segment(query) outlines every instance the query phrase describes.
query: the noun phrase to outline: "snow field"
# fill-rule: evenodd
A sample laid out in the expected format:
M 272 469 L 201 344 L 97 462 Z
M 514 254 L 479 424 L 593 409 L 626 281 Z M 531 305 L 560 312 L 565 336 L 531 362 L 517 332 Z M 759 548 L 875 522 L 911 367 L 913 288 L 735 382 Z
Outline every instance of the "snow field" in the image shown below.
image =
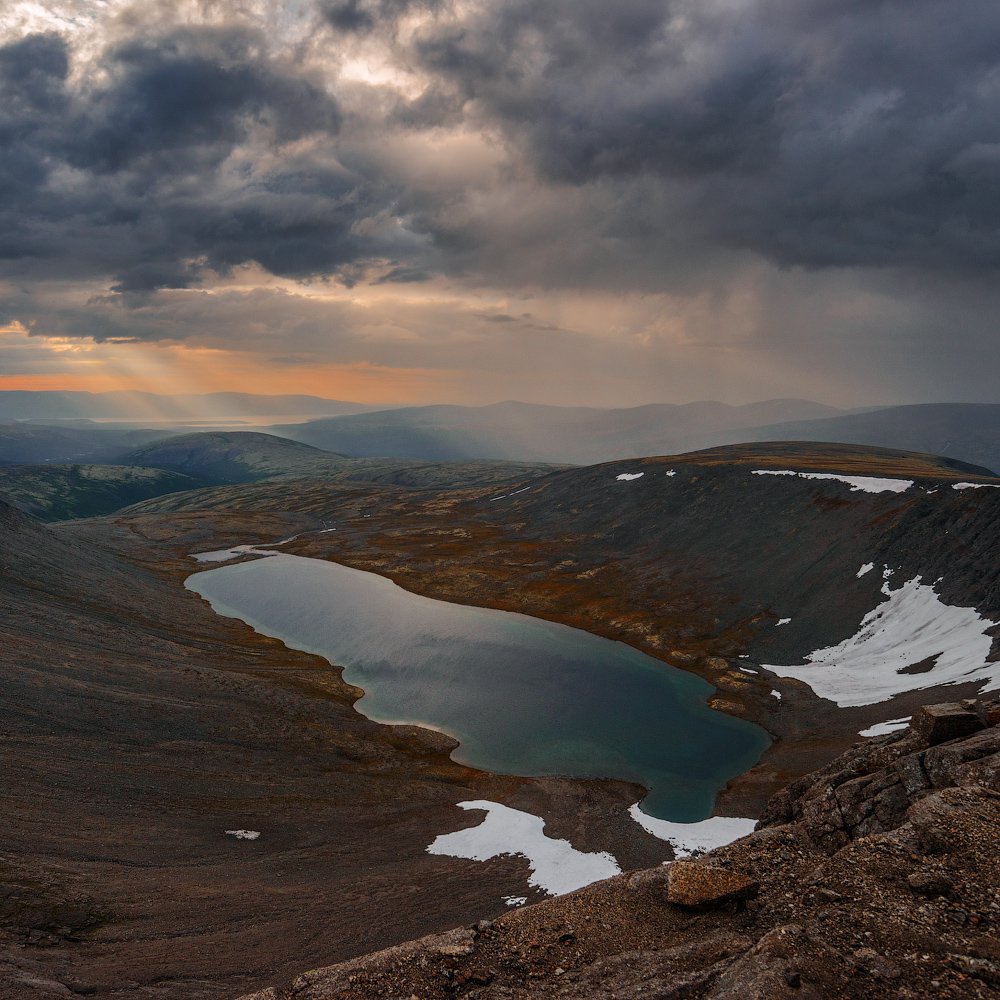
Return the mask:
M 852 492 L 880 493 L 884 492 L 903 493 L 914 484 L 912 480 L 840 475 L 825 473 L 813 473 L 797 472 L 789 470 L 753 470 L 752 474 L 758 476 L 790 476 L 812 480 L 834 480 L 842 482 L 850 486 Z
M 905 692 L 941 685 L 986 680 L 988 691 L 1000 687 L 1000 664 L 987 662 L 993 640 L 986 632 L 998 623 L 980 616 L 974 609 L 944 604 L 931 586 L 923 584 L 919 575 L 891 591 L 889 581 L 892 571 L 885 568 L 882 593 L 888 598 L 865 616 L 856 634 L 835 645 L 809 653 L 805 665 L 762 665 L 778 675 L 798 679 L 808 684 L 819 697 L 826 698 L 843 707 L 876 704 Z M 906 668 L 934 659 L 930 670 L 906 673 Z
M 614 857 L 606 852 L 586 853 L 574 849 L 568 841 L 547 837 L 544 833 L 544 820 L 534 815 L 486 800 L 474 800 L 457 803 L 460 808 L 468 810 L 484 810 L 487 815 L 481 824 L 471 828 L 438 836 L 427 849 L 427 853 L 483 861 L 505 855 L 521 855 L 527 859 L 531 868 L 528 883 L 552 895 L 561 895 L 621 873 L 621 869 Z

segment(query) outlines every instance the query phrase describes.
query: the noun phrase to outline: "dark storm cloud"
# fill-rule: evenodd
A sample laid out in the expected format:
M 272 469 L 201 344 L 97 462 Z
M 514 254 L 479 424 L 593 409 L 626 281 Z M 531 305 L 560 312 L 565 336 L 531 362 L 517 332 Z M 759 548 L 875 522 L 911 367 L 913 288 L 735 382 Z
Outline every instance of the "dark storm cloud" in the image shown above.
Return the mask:
M 84 55 L 64 36 L 35 34 L 0 47 L 0 264 L 4 275 L 28 290 L 20 316 L 29 318 L 32 280 L 89 280 L 137 311 L 164 289 L 196 288 L 208 276 L 252 262 L 283 278 L 332 276 L 349 285 L 421 283 L 441 274 L 482 286 L 628 290 L 710 289 L 748 259 L 808 269 L 867 269 L 992 279 L 1000 259 L 1000 8 L 993 0 L 624 0 L 498 0 L 474 4 L 427 0 L 318 0 L 308 42 L 276 43 L 235 12 L 214 23 L 148 27 L 140 6 L 109 30 L 101 53 Z M 496 159 L 466 170 L 429 151 L 451 137 L 483 137 Z M 394 89 L 393 75 L 338 78 L 338 66 L 357 54 L 399 69 L 406 89 Z
M 214 166 L 246 138 L 255 125 L 269 126 L 279 144 L 316 131 L 335 132 L 340 122 L 339 108 L 318 83 L 294 76 L 287 67 L 271 66 L 261 51 L 261 40 L 247 31 L 203 27 L 197 30 L 181 28 L 162 38 L 129 40 L 108 51 L 106 61 L 111 81 L 87 92 L 68 150 L 70 164 L 104 173 L 135 169 L 151 172 L 207 169 Z
M 0 49 L 0 257 L 11 260 L 16 273 L 45 277 L 107 275 L 114 291 L 135 292 L 191 285 L 207 267 L 220 272 L 252 260 L 278 275 L 297 277 L 331 273 L 366 256 L 365 242 L 351 233 L 355 222 L 384 207 L 386 197 L 374 194 L 381 182 L 369 183 L 322 163 L 279 155 L 284 144 L 312 136 L 335 137 L 341 122 L 341 110 L 320 82 L 263 52 L 261 39 L 240 28 L 181 28 L 164 35 L 126 40 L 104 51 L 101 76 L 72 85 L 67 80 L 72 57 L 65 40 L 55 35 L 30 36 Z M 264 172 L 254 166 L 257 155 L 272 155 L 274 162 Z
M 869 0 L 854 2 L 767 0 L 754 4 L 724 5 L 628 0 L 611 5 L 593 0 L 510 1 L 476 7 L 461 21 L 441 21 L 421 35 L 414 51 L 437 83 L 400 113 L 402 120 L 444 122 L 457 109 L 484 126 L 499 128 L 545 178 L 577 184 L 652 175 L 683 192 L 692 211 L 686 219 L 672 213 L 657 222 L 684 226 L 722 246 L 747 248 L 789 265 L 993 268 L 1000 257 L 1000 6 L 981 0 L 956 5 L 936 0 Z
M 453 87 L 455 97 L 508 128 L 516 141 L 524 143 L 539 167 L 553 179 L 581 182 L 597 176 L 653 171 L 666 174 L 697 175 L 727 168 L 735 170 L 766 162 L 778 136 L 776 105 L 792 70 L 771 53 L 748 49 L 727 51 L 727 65 L 704 70 L 686 65 L 685 40 L 670 36 L 671 6 L 655 0 L 630 0 L 614 5 L 587 0 L 557 0 L 544 4 L 513 0 L 484 9 L 464 25 L 451 24 L 426 34 L 416 46 L 424 65 Z

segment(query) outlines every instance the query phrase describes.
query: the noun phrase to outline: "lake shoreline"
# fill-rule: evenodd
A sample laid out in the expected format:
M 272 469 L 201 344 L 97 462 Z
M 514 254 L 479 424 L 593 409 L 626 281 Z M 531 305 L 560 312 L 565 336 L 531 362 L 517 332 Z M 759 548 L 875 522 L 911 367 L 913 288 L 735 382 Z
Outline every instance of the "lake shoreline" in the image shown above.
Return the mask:
M 766 737 L 707 706 L 707 685 L 672 665 L 668 674 L 651 658 L 627 645 L 526 614 L 437 600 L 395 585 L 387 576 L 360 571 L 333 560 L 296 556 L 280 546 L 306 536 L 192 555 L 208 567 L 187 577 L 184 586 L 207 599 L 217 613 L 241 620 L 259 632 L 344 667 L 344 680 L 364 693 L 354 708 L 381 724 L 421 726 L 456 739 L 455 763 L 499 774 L 638 781 L 650 790 L 643 803 L 650 818 L 697 822 L 711 815 L 725 776 L 699 809 L 677 798 L 696 773 L 714 765 L 725 767 L 734 779 L 729 765 L 743 753 L 759 759 Z M 388 644 L 404 667 L 395 674 L 383 658 L 375 675 L 361 667 L 373 643 Z M 407 648 L 408 634 L 395 635 L 395 618 L 406 617 L 421 649 L 437 641 L 432 636 L 444 617 L 446 638 L 430 655 Z M 367 629 L 362 642 L 351 649 L 351 634 Z M 442 664 L 458 656 L 458 668 L 444 674 Z M 471 682 L 467 663 L 476 662 L 479 678 Z M 371 605 L 386 602 L 384 618 Z M 572 705 L 561 691 L 572 684 Z M 355 602 L 350 612 L 339 610 L 344 602 Z M 473 643 L 467 651 L 456 651 L 458 643 Z M 604 704 L 617 698 L 618 713 Z M 605 683 L 609 675 L 615 683 L 610 695 Z M 481 660 L 484 655 L 498 661 L 494 667 Z M 537 743 L 541 749 L 534 755 L 526 747 Z M 424 654 L 422 669 L 413 665 Z M 508 701 L 518 696 L 516 711 Z

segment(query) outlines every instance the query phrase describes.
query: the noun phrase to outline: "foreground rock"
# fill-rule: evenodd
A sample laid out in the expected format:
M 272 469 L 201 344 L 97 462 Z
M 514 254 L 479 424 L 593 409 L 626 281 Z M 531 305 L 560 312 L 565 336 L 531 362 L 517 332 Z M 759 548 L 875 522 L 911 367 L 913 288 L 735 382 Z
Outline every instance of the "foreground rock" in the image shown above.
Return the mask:
M 698 859 L 622 876 L 479 924 L 304 974 L 287 987 L 262 992 L 261 1000 L 354 1000 L 463 997 L 492 1000 L 539 997 L 777 1000 L 781 998 L 903 1000 L 927 997 L 993 998 L 1000 980 L 1000 865 L 1000 727 L 994 724 L 971 735 L 932 746 L 926 737 L 910 730 L 869 740 L 774 798 L 754 834 Z M 975 717 L 988 719 L 993 707 L 978 704 Z
M 756 896 L 759 890 L 759 884 L 747 876 L 716 866 L 689 861 L 677 861 L 670 868 L 667 897 L 669 903 L 688 909 L 706 909 L 742 901 Z
M 983 723 L 971 706 L 958 703 L 943 703 L 943 704 L 923 706 L 914 713 L 911 728 L 929 744 L 933 745 L 967 736 L 984 728 Z

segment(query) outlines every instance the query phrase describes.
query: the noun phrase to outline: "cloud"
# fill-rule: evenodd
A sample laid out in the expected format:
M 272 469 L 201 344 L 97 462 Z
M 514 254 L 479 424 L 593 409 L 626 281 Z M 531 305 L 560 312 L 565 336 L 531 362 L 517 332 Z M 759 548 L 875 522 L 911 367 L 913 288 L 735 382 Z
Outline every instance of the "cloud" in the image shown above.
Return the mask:
M 438 9 L 442 5 L 440 0 L 320 0 L 318 8 L 322 16 L 331 27 L 340 32 L 366 34 L 378 29 L 392 25 L 408 13 L 415 10 L 425 11 Z
M 708 396 L 719 351 L 751 351 L 759 362 L 741 368 L 763 392 L 822 363 L 838 373 L 847 397 L 850 359 L 865 356 L 894 393 L 929 392 L 944 365 L 956 392 L 995 376 L 997 365 L 980 349 L 992 335 L 1000 225 L 1000 7 L 983 0 L 662 0 L 328 0 L 205 5 L 188 0 L 15 4 L 26 13 L 0 44 L 0 317 L 53 337 L 203 343 L 327 363 L 495 370 L 509 396 L 518 364 L 552 365 L 559 349 L 576 365 L 592 364 L 647 386 L 695 384 L 674 368 L 686 365 Z M 980 302 L 989 316 L 971 316 L 968 302 Z M 232 290 L 251 273 L 257 288 Z
M 586 187 L 602 179 L 618 182 L 624 202 L 630 181 L 656 177 L 663 192 L 676 191 L 693 209 L 678 219 L 672 197 L 660 198 L 669 209 L 659 220 L 663 226 L 679 223 L 722 249 L 749 249 L 782 265 L 993 269 L 1000 213 L 998 160 L 988 154 L 1000 140 L 1000 92 L 996 54 L 1000 49 L 1000 8 L 981 0 L 955 7 L 935 0 L 840 3 L 775 0 L 755 2 L 627 0 L 611 5 L 590 0 L 508 1 L 467 7 L 457 19 L 436 21 L 419 35 L 412 49 L 433 82 L 405 111 L 409 121 L 443 122 L 442 106 L 503 134 L 542 178 Z M 655 252 L 656 238 L 637 233 Z

